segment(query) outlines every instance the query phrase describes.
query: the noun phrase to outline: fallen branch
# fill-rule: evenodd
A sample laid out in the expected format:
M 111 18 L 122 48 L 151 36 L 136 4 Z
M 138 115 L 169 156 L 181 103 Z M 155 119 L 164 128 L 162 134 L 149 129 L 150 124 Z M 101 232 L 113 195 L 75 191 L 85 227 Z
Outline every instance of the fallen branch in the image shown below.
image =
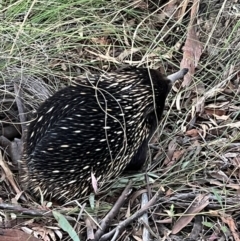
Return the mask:
M 100 228 L 96 231 L 95 236 L 95 240 L 99 240 L 104 233 L 104 232 L 109 225 L 111 221 L 116 215 L 119 211 L 125 201 L 131 192 L 130 191 L 130 190 L 132 186 L 132 183 L 131 180 L 124 190 L 119 198 L 110 211 L 101 222 L 100 227 L 101 225 L 101 230 Z
M 104 241 L 109 240 L 113 235 L 113 237 L 111 240 L 111 241 L 115 241 L 119 233 L 121 233 L 123 230 L 125 228 L 132 222 L 143 215 L 147 210 L 155 204 L 158 199 L 159 195 L 159 192 L 157 192 L 151 200 L 143 207 L 135 213 L 130 217 L 123 221 L 119 223 L 119 225 L 108 233 L 102 236 L 103 237 L 99 240 L 102 241 Z

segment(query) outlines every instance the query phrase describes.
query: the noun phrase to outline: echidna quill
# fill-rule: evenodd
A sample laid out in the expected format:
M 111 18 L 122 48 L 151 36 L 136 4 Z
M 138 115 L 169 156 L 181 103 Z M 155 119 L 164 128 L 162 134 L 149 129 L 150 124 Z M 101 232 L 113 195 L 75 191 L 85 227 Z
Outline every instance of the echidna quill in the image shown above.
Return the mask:
M 80 83 L 65 88 L 57 92 L 43 103 L 37 111 L 37 118 L 29 125 L 23 158 L 26 172 L 25 179 L 26 189 L 32 194 L 39 196 L 39 188 L 46 198 L 54 199 L 63 201 L 81 198 L 87 195 L 92 189 L 91 172 L 101 184 L 110 179 L 118 177 L 125 168 L 138 169 L 144 164 L 147 156 L 148 142 L 155 131 L 164 109 L 165 101 L 174 81 L 183 77 L 189 69 L 183 69 L 176 73 L 165 77 L 158 71 L 153 69 L 131 67 L 111 73 L 88 76 L 86 79 L 82 79 Z

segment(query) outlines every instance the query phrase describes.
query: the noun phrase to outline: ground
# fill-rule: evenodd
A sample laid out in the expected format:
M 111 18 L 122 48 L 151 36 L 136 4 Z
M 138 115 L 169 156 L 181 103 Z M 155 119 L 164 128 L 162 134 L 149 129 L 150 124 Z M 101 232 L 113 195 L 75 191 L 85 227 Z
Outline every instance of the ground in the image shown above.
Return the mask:
M 199 0 L 146 1 L 142 0 L 125 1 L 117 0 L 103 0 L 17 1 L 7 0 L 0 3 L 1 32 L 0 39 L 1 106 L 0 111 L 1 127 L 1 156 L 0 161 L 1 171 L 0 200 L 0 241 L 26 240 L 31 232 L 33 241 L 39 238 L 45 240 L 90 240 L 104 217 L 114 204 L 117 215 L 112 215 L 112 220 L 103 233 L 108 233 L 117 226 L 123 227 L 115 237 L 106 238 L 102 240 L 240 240 L 240 130 L 240 3 L 236 0 L 215 0 L 211 1 Z M 142 171 L 131 174 L 123 174 L 120 179 L 112 181 L 107 193 L 95 197 L 91 195 L 82 205 L 76 201 L 67 207 L 44 201 L 36 202 L 28 197 L 23 198 L 19 178 L 20 166 L 16 160 L 21 149 L 22 129 L 38 107 L 40 103 L 59 89 L 71 83 L 71 77 L 83 74 L 87 72 L 111 71 L 124 65 L 155 68 L 168 75 L 180 68 L 189 68 L 189 75 L 175 84 L 167 100 L 164 115 L 151 145 L 148 162 Z M 143 217 L 140 213 L 144 208 L 146 201 L 149 208 Z M 127 185 L 126 195 L 120 195 Z M 119 203 L 126 200 L 121 208 Z M 23 116 L 22 104 L 25 111 Z

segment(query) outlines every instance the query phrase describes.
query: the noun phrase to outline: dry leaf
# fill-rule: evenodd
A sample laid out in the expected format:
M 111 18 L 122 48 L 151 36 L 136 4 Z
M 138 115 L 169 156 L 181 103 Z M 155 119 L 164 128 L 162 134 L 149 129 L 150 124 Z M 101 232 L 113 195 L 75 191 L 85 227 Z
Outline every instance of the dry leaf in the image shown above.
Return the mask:
M 55 234 L 56 233 L 52 230 L 45 227 L 44 227 L 37 226 L 32 228 L 33 232 L 33 235 L 36 237 L 40 237 L 45 241 L 53 241 L 51 240 L 55 241 L 57 240 Z
M 195 216 L 198 213 L 206 207 L 209 203 L 209 196 L 200 194 L 195 199 L 191 204 L 184 214 L 178 219 L 172 229 L 172 234 L 176 234 L 184 228 L 187 224 L 191 222 L 191 221 Z
M 212 109 L 205 108 L 205 113 L 209 115 L 216 115 L 221 116 L 226 114 L 226 110 L 214 109 L 216 108 Z
M 106 37 L 102 37 L 98 38 L 91 38 L 92 42 L 96 44 L 104 45 L 108 45 L 108 41 Z
M 227 224 L 232 233 L 233 236 L 235 241 L 240 241 L 240 239 L 238 229 L 236 226 L 236 225 L 232 217 L 230 216 L 221 216 L 222 221 Z
M 220 187 L 228 187 L 234 189 L 238 191 L 240 190 L 240 185 L 239 184 L 235 184 L 231 183 L 232 184 L 225 184 L 224 182 L 224 184 L 216 180 L 210 180 L 209 183 L 212 184 L 213 184 Z
M 214 103 L 206 105 L 206 108 L 211 109 L 215 109 L 226 108 L 227 107 L 228 109 L 229 101 L 225 101 L 225 102 Z
M 98 183 L 96 178 L 94 174 L 91 172 L 92 188 L 93 187 L 95 193 L 99 192 L 98 191 Z
M 92 222 L 90 218 L 86 218 L 85 223 L 86 223 L 87 233 L 87 240 L 93 240 L 94 238 L 94 226 L 93 228 Z
M 172 19 L 176 17 L 177 13 L 176 11 L 178 3 L 178 1 L 176 0 L 171 0 L 173 1 L 169 1 L 165 6 L 163 10 L 163 14 L 166 15 L 164 16 L 170 18 L 171 16 Z M 163 18 L 162 20 L 164 19 L 162 15 L 162 19 Z M 175 11 L 175 15 L 174 13 Z
M 178 10 L 178 14 L 177 19 L 179 19 L 178 24 L 181 24 L 183 18 L 185 13 L 186 13 L 187 8 L 190 0 L 186 0 L 178 2 L 178 7 L 181 3 L 181 9 Z
M 230 116 L 228 115 L 224 115 L 220 116 L 213 114 L 214 117 L 218 120 L 224 120 L 224 121 L 229 119 Z
M 228 176 L 222 171 L 221 170 L 219 171 L 215 171 L 207 172 L 215 179 L 217 179 L 224 182 L 229 182 L 230 180 Z
M 176 162 L 179 160 L 180 160 L 180 158 L 184 155 L 185 151 L 186 150 L 178 150 L 174 152 L 172 159 L 175 163 Z
M 15 229 L 2 229 L 1 233 L 0 238 L 1 241 L 32 241 L 38 241 L 40 240 L 36 238 L 31 236 L 31 235 L 19 230 Z
M 168 2 L 165 6 L 163 10 L 162 17 L 160 18 L 162 22 L 167 16 L 167 18 L 178 20 L 178 24 L 181 24 L 181 22 L 183 18 L 186 11 L 189 0 L 182 1 L 176 0 L 171 0 L 173 1 L 168 1 Z M 165 18 L 164 17 L 165 14 Z
M 133 235 L 133 238 L 137 241 L 144 241 L 142 239 L 135 235 Z
M 144 0 L 135 0 L 133 3 L 134 8 L 138 8 L 144 10 L 148 9 L 148 3 L 143 1 Z
M 166 157 L 163 163 L 165 164 L 163 165 L 166 165 L 171 161 L 175 150 L 176 150 L 177 144 L 176 138 L 175 138 L 169 143 L 168 148 L 168 149 Z
M 199 98 L 196 104 L 195 105 L 195 110 L 196 108 L 195 112 L 198 113 L 199 113 L 200 117 L 204 112 L 205 100 L 206 100 L 204 96 L 200 98 Z
M 200 133 L 202 132 L 196 129 L 192 129 L 187 131 L 186 131 L 185 135 L 193 137 L 195 137 L 199 136 L 199 131 Z
M 13 177 L 13 175 L 11 171 L 8 167 L 6 163 L 4 162 L 3 157 L 1 151 L 0 153 L 0 165 L 2 168 L 6 175 L 6 177 L 13 188 L 17 194 L 21 194 L 19 193 L 23 194 L 22 193 L 17 186 Z
M 232 166 L 233 164 L 235 167 L 236 176 L 237 176 L 239 180 L 240 178 L 240 157 L 238 153 L 238 156 L 235 157 L 231 159 Z M 239 187 L 240 189 L 240 184 Z
M 195 69 L 198 65 L 198 63 L 202 53 L 203 47 L 199 40 L 194 27 L 194 20 L 197 14 L 198 8 L 198 0 L 194 0 L 193 2 L 193 6 L 191 10 L 191 20 L 189 25 L 188 28 L 187 38 L 185 44 L 183 48 L 183 58 L 180 65 L 181 68 L 188 68 L 189 70 L 188 75 L 187 73 L 184 77 L 184 81 L 182 83 L 182 87 L 184 87 L 189 86 L 192 80 L 192 75 L 194 75 L 195 71 Z
M 168 196 L 172 195 L 173 194 L 173 190 L 171 189 L 169 189 L 167 190 L 165 195 Z

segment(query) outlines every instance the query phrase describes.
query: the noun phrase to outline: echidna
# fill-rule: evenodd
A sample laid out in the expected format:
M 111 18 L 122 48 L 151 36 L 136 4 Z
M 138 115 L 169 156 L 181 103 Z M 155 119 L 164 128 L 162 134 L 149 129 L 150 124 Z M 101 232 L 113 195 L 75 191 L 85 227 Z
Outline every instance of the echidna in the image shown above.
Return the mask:
M 148 142 L 156 129 L 164 108 L 166 98 L 172 86 L 172 82 L 184 76 L 188 70 L 184 69 L 166 78 L 157 70 L 142 68 L 126 68 L 116 72 L 89 76 L 83 79 L 76 84 L 60 90 L 42 104 L 37 112 L 37 118 L 29 125 L 23 160 L 25 162 L 27 190 L 38 196 L 40 188 L 45 197 L 61 200 L 77 199 L 86 195 L 92 190 L 91 173 L 95 176 L 100 184 L 118 176 L 127 166 L 132 169 L 139 169 L 143 164 L 147 156 Z

